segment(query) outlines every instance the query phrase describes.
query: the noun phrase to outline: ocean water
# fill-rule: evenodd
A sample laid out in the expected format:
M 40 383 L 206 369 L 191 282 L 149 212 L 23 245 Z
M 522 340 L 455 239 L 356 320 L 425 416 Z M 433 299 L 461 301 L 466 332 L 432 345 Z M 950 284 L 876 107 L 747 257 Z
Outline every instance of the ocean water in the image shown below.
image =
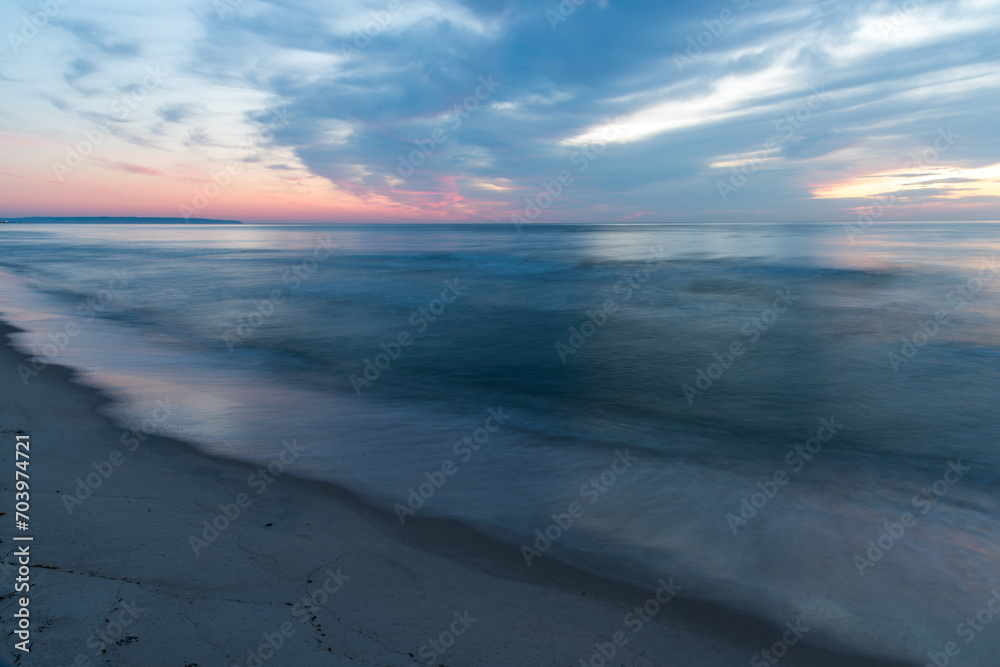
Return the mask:
M 411 516 L 452 517 L 521 551 L 526 565 L 550 557 L 649 590 L 671 576 L 685 596 L 711 600 L 780 624 L 801 619 L 811 644 L 925 662 L 955 641 L 961 665 L 993 665 L 1000 652 L 1000 621 L 987 606 L 1000 584 L 1000 259 L 1000 223 L 877 223 L 850 236 L 842 224 L 766 224 L 527 226 L 519 234 L 511 225 L 247 226 L 12 225 L 0 230 L 0 317 L 26 330 L 14 342 L 36 359 L 18 372 L 29 383 L 52 362 L 70 366 L 116 398 L 109 410 L 121 425 L 184 438 L 212 455 L 244 459 L 341 486 L 406 522 Z M 277 457 L 293 439 L 300 455 L 287 466 Z M 154 421 L 158 403 L 174 406 L 167 417 Z

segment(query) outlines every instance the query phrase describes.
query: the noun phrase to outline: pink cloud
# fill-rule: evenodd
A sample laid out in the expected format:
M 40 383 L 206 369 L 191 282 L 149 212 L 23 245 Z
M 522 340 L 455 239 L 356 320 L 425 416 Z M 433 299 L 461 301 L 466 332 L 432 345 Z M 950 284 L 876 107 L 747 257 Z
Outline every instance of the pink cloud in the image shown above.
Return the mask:
M 111 161 L 96 158 L 92 160 L 99 165 L 107 169 L 123 171 L 129 173 L 157 176 L 164 176 L 163 172 L 158 170 L 143 166 L 125 162 Z

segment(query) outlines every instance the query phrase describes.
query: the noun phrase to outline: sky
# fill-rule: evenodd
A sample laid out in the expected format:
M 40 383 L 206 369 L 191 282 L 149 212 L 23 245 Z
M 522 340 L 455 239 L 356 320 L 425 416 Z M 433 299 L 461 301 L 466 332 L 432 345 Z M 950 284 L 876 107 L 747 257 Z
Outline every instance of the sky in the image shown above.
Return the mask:
M 239 219 L 248 222 L 588 222 L 932 220 L 997 220 L 1000 189 L 1000 0 L 865 2 L 852 1 L 738 0 L 690 3 L 612 0 L 207 0 L 148 3 L 120 0 L 12 0 L 0 5 L 0 217 L 123 215 Z

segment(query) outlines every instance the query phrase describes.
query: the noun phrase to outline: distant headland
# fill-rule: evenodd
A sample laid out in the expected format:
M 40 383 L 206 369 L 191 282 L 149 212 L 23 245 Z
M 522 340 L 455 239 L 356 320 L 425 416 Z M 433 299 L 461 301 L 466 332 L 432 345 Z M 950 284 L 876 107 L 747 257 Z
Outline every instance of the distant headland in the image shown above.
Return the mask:
M 2 222 L 23 223 L 50 223 L 73 224 L 244 224 L 239 220 L 225 220 L 194 218 L 168 218 L 146 217 L 23 217 L 6 220 Z

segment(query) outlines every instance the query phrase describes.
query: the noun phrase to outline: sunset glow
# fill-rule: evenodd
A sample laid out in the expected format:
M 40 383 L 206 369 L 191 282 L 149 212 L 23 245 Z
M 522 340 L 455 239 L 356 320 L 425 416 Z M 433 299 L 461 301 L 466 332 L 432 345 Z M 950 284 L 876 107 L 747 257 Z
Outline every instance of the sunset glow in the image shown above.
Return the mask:
M 869 6 L 734 2 L 702 7 L 586 2 L 564 17 L 543 3 L 532 7 L 425 0 L 401 3 L 371 2 L 281 4 L 262 0 L 148 5 L 102 0 L 98 9 L 57 2 L 55 14 L 42 22 L 33 5 L 6 4 L 0 14 L 9 29 L 0 66 L 4 125 L 0 134 L 0 215 L 192 215 L 262 222 L 331 221 L 509 221 L 565 169 L 574 179 L 535 222 L 718 220 L 825 220 L 846 218 L 886 191 L 900 195 L 892 215 L 906 219 L 979 219 L 1000 203 L 992 100 L 1000 87 L 994 44 L 1000 17 L 994 0 Z M 942 131 L 957 137 L 937 159 L 908 168 L 910 156 L 932 147 Z

